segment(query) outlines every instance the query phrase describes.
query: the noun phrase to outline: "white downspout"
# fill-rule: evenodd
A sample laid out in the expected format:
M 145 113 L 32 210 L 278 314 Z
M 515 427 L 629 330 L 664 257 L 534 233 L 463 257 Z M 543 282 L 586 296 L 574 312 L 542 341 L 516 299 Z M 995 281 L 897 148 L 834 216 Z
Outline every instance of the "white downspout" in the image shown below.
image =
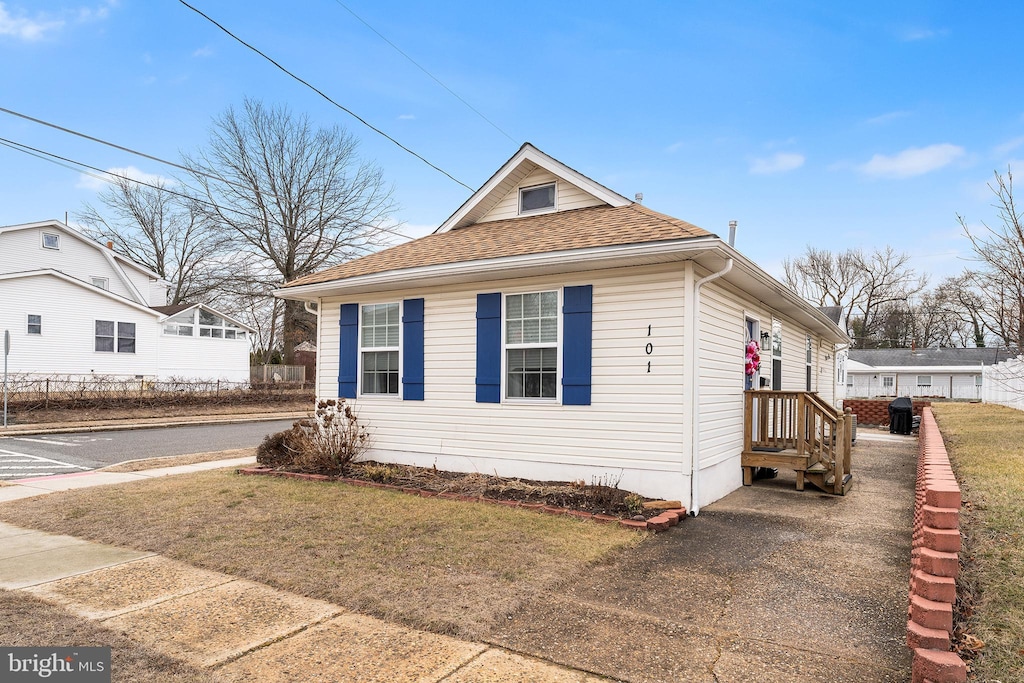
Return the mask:
M 687 373 L 691 380 L 691 475 L 691 514 L 696 517 L 700 511 L 699 496 L 700 492 L 699 479 L 700 399 L 700 381 L 698 360 L 700 308 L 700 291 L 703 285 L 725 275 L 731 271 L 734 262 L 730 256 L 722 269 L 698 280 L 694 283 L 690 321 L 693 342 L 688 352 L 688 366 Z

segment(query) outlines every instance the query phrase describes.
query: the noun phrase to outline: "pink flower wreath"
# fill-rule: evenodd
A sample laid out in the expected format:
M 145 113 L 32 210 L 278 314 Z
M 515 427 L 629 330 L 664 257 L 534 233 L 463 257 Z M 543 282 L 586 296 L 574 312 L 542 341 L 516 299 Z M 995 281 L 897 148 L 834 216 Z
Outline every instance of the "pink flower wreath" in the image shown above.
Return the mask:
M 760 354 L 759 356 L 760 346 L 756 340 L 749 340 L 746 346 L 745 361 L 745 371 L 746 375 L 751 376 L 755 374 L 760 368 Z

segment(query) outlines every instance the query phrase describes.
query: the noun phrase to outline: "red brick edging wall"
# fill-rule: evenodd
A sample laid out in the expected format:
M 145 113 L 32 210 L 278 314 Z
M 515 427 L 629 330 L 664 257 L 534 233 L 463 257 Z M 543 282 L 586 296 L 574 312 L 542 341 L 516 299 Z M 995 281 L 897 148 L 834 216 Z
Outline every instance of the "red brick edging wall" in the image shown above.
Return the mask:
M 964 683 L 967 679 L 966 665 L 959 656 L 950 651 L 953 626 L 953 608 L 956 598 L 955 580 L 958 574 L 961 539 L 959 528 L 959 512 L 961 504 L 961 492 L 952 469 L 944 443 L 930 407 L 923 408 L 919 437 L 919 446 L 908 614 L 907 645 L 913 650 L 912 683 Z
M 843 408 L 850 408 L 857 417 L 859 425 L 888 425 L 890 421 L 888 411 L 888 407 L 893 399 L 843 399 Z M 931 401 L 919 400 L 912 400 L 913 415 L 922 415 L 923 408 L 931 406 Z
M 352 485 L 388 490 L 426 497 L 433 497 L 470 502 L 480 502 L 530 510 L 556 515 L 563 515 L 590 520 L 601 523 L 617 523 L 624 527 L 636 530 L 663 531 L 677 524 L 685 517 L 687 512 L 685 508 L 663 510 L 656 516 L 643 521 L 625 520 L 609 515 L 591 513 L 538 503 L 526 503 L 450 493 L 440 493 L 426 490 L 342 477 L 333 477 L 325 475 L 280 471 L 261 467 L 236 469 L 236 473 L 244 475 L 263 475 L 323 482 L 334 481 Z

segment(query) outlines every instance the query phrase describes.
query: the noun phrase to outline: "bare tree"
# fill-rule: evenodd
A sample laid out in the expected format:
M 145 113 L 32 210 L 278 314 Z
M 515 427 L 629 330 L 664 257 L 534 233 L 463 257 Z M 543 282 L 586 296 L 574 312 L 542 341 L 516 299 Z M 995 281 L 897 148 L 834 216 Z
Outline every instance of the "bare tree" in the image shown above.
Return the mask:
M 275 284 L 281 284 L 368 252 L 383 243 L 390 229 L 385 227 L 395 207 L 390 186 L 386 186 L 380 167 L 357 156 L 357 140 L 339 126 L 314 129 L 307 116 L 295 117 L 284 107 L 268 108 L 258 101 L 246 99 L 242 113 L 230 108 L 213 122 L 208 147 L 184 161 L 205 195 L 207 217 L 233 238 L 233 249 L 264 261 L 275 273 Z M 286 363 L 292 363 L 294 346 L 303 340 L 303 331 L 313 328 L 311 316 L 304 311 L 302 302 L 286 301 L 282 319 L 282 344 Z
M 784 262 L 786 284 L 802 296 L 820 306 L 831 305 L 842 306 L 844 313 L 843 324 L 858 348 L 877 346 L 884 335 L 886 325 L 901 325 L 896 314 L 901 306 L 904 313 L 909 307 L 909 298 L 922 291 L 926 285 L 926 277 L 917 275 L 909 265 L 909 255 L 895 252 L 891 247 L 877 249 L 866 256 L 860 249 L 836 253 L 826 250 L 817 250 L 809 246 L 804 255 Z
M 97 197 L 107 209 L 104 213 L 87 203 L 75 217 L 85 225 L 90 236 L 100 241 L 111 241 L 116 250 L 132 260 L 149 268 L 171 283 L 167 304 L 201 302 L 216 288 L 218 279 L 213 272 L 214 259 L 220 248 L 222 240 L 206 219 L 195 202 L 183 197 L 181 191 L 174 191 L 168 186 L 174 182 L 160 179 L 145 186 L 125 177 L 119 177 Z
M 983 303 L 983 309 L 993 333 L 1008 347 L 1024 348 L 1024 242 L 1024 220 L 1014 201 L 1012 169 L 1008 168 L 1005 176 L 996 171 L 989 186 L 996 198 L 992 206 L 996 209 L 999 224 L 994 227 L 982 222 L 983 229 L 972 229 L 964 216 L 958 214 L 957 218 L 966 236 L 970 239 L 980 267 L 973 278 L 979 286 Z

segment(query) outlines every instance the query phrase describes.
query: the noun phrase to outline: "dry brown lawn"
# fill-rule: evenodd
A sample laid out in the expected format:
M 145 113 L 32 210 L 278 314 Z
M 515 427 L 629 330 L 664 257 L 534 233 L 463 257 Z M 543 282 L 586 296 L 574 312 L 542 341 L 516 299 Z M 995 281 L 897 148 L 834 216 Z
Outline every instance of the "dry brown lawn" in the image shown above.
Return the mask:
M 237 475 L 227 469 L 129 484 L 77 490 L 4 504 L 0 509 L 0 520 L 14 524 L 157 553 L 197 566 L 235 575 L 414 627 L 473 638 L 484 634 L 496 620 L 505 619 L 520 603 L 623 548 L 642 542 L 643 536 L 620 527 L 485 504 L 416 497 L 407 494 L 345 485 Z
M 135 683 L 213 683 L 217 680 L 213 675 L 181 661 L 152 651 L 136 643 L 125 636 L 19 591 L 15 592 L 0 590 L 0 643 L 7 647 L 38 647 L 43 646 L 66 647 L 111 647 L 111 667 L 114 681 L 131 681 Z
M 103 472 L 137 472 L 152 469 L 232 459 L 250 456 L 255 457 L 255 448 L 244 448 L 213 452 L 135 460 L 121 463 L 102 468 Z
M 973 662 L 973 675 L 984 681 L 1024 681 L 1024 412 L 995 405 L 942 403 L 932 405 L 966 502 L 961 514 L 961 528 L 964 534 L 963 569 L 957 592 L 967 597 L 964 629 L 984 643 Z

